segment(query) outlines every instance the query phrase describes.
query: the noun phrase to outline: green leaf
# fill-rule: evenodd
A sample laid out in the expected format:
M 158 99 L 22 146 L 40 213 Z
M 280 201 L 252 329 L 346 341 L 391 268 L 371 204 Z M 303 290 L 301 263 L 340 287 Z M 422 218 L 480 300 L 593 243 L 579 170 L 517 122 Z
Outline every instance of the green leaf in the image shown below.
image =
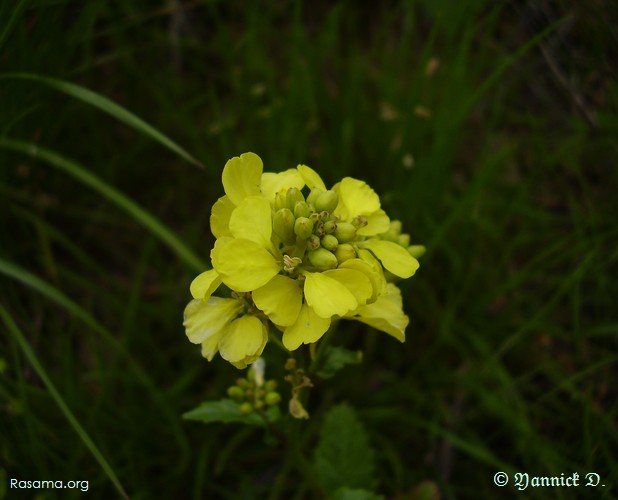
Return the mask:
M 325 379 L 330 378 L 345 366 L 351 364 L 360 364 L 362 361 L 362 351 L 352 351 L 341 347 L 327 346 L 323 354 L 322 360 L 316 374 L 321 378 Z
M 353 489 L 344 487 L 338 489 L 330 498 L 330 500 L 382 500 L 384 497 L 363 489 Z
M 224 399 L 217 401 L 210 401 L 202 403 L 200 406 L 184 414 L 183 419 L 199 421 L 206 423 L 218 422 L 229 423 L 243 423 L 249 425 L 256 425 L 263 426 L 278 419 L 280 415 L 278 407 L 274 406 L 267 409 L 262 413 L 255 411 L 245 415 L 241 413 L 240 404 L 230 399 Z
M 109 114 L 130 127 L 153 139 L 191 163 L 200 167 L 204 167 L 199 161 L 173 141 L 159 131 L 131 112 L 102 95 L 70 82 L 35 74 L 23 73 L 8 73 L 0 75 L 0 79 L 9 79 L 30 80 L 44 85 L 50 88 L 78 99 Z
M 372 490 L 376 482 L 374 476 L 375 467 L 373 450 L 370 446 L 367 434 L 355 411 L 347 405 L 341 405 L 334 408 L 326 415 L 319 442 L 315 452 L 314 467 L 317 481 L 326 494 L 331 494 L 343 487 L 358 489 Z

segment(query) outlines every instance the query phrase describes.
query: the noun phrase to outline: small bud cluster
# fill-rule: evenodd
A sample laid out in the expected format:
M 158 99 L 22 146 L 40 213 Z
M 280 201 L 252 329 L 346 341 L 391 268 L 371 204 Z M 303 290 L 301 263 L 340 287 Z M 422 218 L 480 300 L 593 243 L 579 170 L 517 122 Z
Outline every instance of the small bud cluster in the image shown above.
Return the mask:
M 339 197 L 336 191 L 313 188 L 306 199 L 298 188 L 290 188 L 276 194 L 273 221 L 273 231 L 283 245 L 283 251 L 288 260 L 294 258 L 319 271 L 334 269 L 347 260 L 358 256 L 354 248 L 349 242 L 355 241 L 357 229 L 367 224 L 367 220 L 362 217 L 357 217 L 351 222 L 343 222 L 333 213 L 339 202 Z M 288 262 L 284 270 L 292 275 L 297 269 Z
M 240 410 L 243 415 L 251 414 L 254 410 L 260 411 L 266 407 L 277 405 L 281 400 L 281 396 L 276 391 L 277 385 L 277 381 L 273 379 L 268 381 L 260 380 L 260 377 L 256 377 L 253 368 L 249 368 L 246 378 L 239 378 L 234 385 L 227 389 L 227 394 L 231 399 L 240 404 Z
M 410 235 L 407 233 L 402 233 L 402 223 L 398 220 L 394 220 L 390 222 L 390 227 L 388 231 L 377 236 L 381 239 L 395 243 L 407 249 L 408 252 L 415 258 L 420 258 L 425 252 L 425 247 L 422 245 L 410 245 Z

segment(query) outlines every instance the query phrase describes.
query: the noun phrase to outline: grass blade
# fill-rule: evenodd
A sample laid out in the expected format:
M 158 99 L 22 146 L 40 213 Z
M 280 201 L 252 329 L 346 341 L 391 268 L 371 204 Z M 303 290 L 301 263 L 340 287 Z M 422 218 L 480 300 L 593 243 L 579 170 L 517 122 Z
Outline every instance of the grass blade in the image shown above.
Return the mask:
M 13 9 L 13 13 L 8 21 L 5 25 L 4 29 L 0 33 L 0 47 L 2 46 L 5 39 L 9 36 L 13 26 L 25 8 L 27 0 L 22 0 Z M 4 8 L 0 12 L 4 18 Z M 2 7 L 8 7 L 8 4 L 6 4 Z
M 155 235 L 175 251 L 178 256 L 198 272 L 202 271 L 207 268 L 206 264 L 199 259 L 182 241 L 157 219 L 125 195 L 100 179 L 90 172 L 84 167 L 63 157 L 55 152 L 42 148 L 30 143 L 0 137 L 0 147 L 28 154 L 34 158 L 38 158 L 67 173 L 114 203 L 125 211 L 138 222 L 146 227 Z
M 26 339 L 13 320 L 9 313 L 0 304 L 0 315 L 11 334 L 14 336 L 29 362 L 45 385 L 54 400 L 70 424 L 109 478 L 122 497 L 126 499 L 129 498 L 113 469 L 67 405 L 58 391 L 51 381 Z
M 137 116 L 126 109 L 100 94 L 70 82 L 49 77 L 27 73 L 8 73 L 4 74 L 0 74 L 0 79 L 9 79 L 30 80 L 44 85 L 52 89 L 66 94 L 99 109 L 138 131 L 145 135 L 150 137 L 192 164 L 203 168 L 203 164 L 172 140 Z
M 0 273 L 17 280 L 40 293 L 63 307 L 75 317 L 82 321 L 101 336 L 108 343 L 125 359 L 137 378 L 149 391 L 153 399 L 157 403 L 162 415 L 166 417 L 175 435 L 184 458 L 187 452 L 188 444 L 178 421 L 178 417 L 171 409 L 158 387 L 148 374 L 115 337 L 88 312 L 54 287 L 39 278 L 11 262 L 0 259 Z

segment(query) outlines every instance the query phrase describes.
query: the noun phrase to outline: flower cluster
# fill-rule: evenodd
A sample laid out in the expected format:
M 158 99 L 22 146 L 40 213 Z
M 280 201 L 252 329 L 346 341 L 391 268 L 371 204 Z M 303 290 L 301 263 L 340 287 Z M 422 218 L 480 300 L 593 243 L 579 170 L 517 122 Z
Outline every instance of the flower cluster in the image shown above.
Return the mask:
M 329 190 L 315 171 L 305 165 L 279 173 L 264 173 L 261 159 L 252 152 L 228 160 L 221 175 L 226 195 L 213 204 L 210 222 L 216 241 L 211 253 L 212 269 L 201 273 L 189 287 L 194 298 L 185 309 L 184 324 L 189 341 L 202 345 L 202 354 L 210 361 L 217 352 L 237 368 L 243 368 L 258 359 L 267 343 L 270 323 L 283 332 L 282 341 L 288 351 L 318 341 L 336 319 L 340 318 L 361 321 L 404 342 L 408 317 L 403 313 L 401 292 L 390 278 L 410 278 L 420 266 L 415 257 L 422 253 L 422 247 L 409 245 L 409 235 L 401 233 L 401 223 L 391 220 L 381 208 L 379 197 L 365 182 L 347 176 Z M 222 283 L 233 291 L 231 298 L 219 298 L 212 295 Z

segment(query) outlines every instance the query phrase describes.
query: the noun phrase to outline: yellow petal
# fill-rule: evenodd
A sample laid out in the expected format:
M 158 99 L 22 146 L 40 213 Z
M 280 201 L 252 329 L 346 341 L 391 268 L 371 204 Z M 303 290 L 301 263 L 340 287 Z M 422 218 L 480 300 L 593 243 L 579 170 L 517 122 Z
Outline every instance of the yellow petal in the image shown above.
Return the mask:
M 277 192 L 285 191 L 289 188 L 294 187 L 300 190 L 304 187 L 305 181 L 297 169 L 290 169 L 280 173 L 275 173 L 267 172 L 262 174 L 261 181 L 261 190 L 264 197 L 273 202 Z
M 276 275 L 264 286 L 253 291 L 252 296 L 253 300 L 259 309 L 266 313 L 270 320 L 277 325 L 286 326 L 292 325 L 296 322 L 302 303 L 302 292 L 297 280 L 281 275 Z
M 260 194 L 260 185 L 263 166 L 262 161 L 256 154 L 248 152 L 243 154 L 239 157 L 234 157 L 227 162 L 223 170 L 222 176 L 222 180 L 225 192 L 234 205 L 239 205 L 245 197 Z
M 266 328 L 262 322 L 254 316 L 242 316 L 231 323 L 223 332 L 220 338 L 219 345 L 219 350 L 222 357 L 236 367 L 240 369 L 257 360 L 264 348 L 268 339 L 268 333 Z
M 195 299 L 200 299 L 204 300 L 208 299 L 221 283 L 221 279 L 218 274 L 213 268 L 200 274 L 193 280 L 190 286 L 190 292 Z
M 374 303 L 361 306 L 349 314 L 346 318 L 357 320 L 371 326 L 392 336 L 402 342 L 405 342 L 405 330 L 409 322 L 408 316 L 404 314 L 402 307 L 401 291 L 393 284 L 389 283 L 387 286 L 387 292 L 378 298 Z
M 413 257 L 409 253 L 406 249 L 392 242 L 376 239 L 370 239 L 357 244 L 363 248 L 369 249 L 382 263 L 385 268 L 392 273 L 402 278 L 409 278 L 415 273 L 419 266 L 418 261 Z
M 385 293 L 386 283 L 386 279 L 384 275 L 384 270 L 382 264 L 374 257 L 372 253 L 365 249 L 359 248 L 357 251 L 359 259 L 370 267 L 372 274 L 367 274 L 366 268 L 359 265 L 355 267 L 351 266 L 352 265 L 342 267 L 351 267 L 366 273 L 372 281 L 375 290 L 377 290 L 377 294 L 373 296 L 371 302 L 375 300 L 377 296 Z
M 234 210 L 231 215 L 229 223 L 229 227 L 233 236 L 238 239 L 244 239 L 254 241 L 264 248 L 271 248 L 272 223 L 271 208 L 269 201 L 265 198 L 260 196 L 249 196 L 244 199 Z
M 378 196 L 372 188 L 363 181 L 347 177 L 341 181 L 339 188 L 339 194 L 351 217 L 363 214 L 368 215 L 373 213 L 380 209 L 380 201 Z
M 239 313 L 243 306 L 239 300 L 214 297 L 210 297 L 207 301 L 199 300 L 192 300 L 186 307 L 184 313 L 184 319 L 183 323 L 187 336 L 191 342 L 196 344 L 201 343 L 212 337 L 217 337 L 227 324 L 231 322 Z
M 211 258 L 213 266 L 227 286 L 238 292 L 248 292 L 263 286 L 280 271 L 279 266 L 273 256 L 266 250 L 254 241 L 243 239 L 236 239 L 225 237 L 217 240 L 211 254 Z
M 368 222 L 366 226 L 360 227 L 357 231 L 357 235 L 364 236 L 371 236 L 383 233 L 389 230 L 390 226 L 390 220 L 388 216 L 384 211 L 380 209 L 376 212 L 370 215 L 366 216 L 367 222 Z
M 282 340 L 285 347 L 289 350 L 295 350 L 302 344 L 313 343 L 320 339 L 330 326 L 331 320 L 327 318 L 320 318 L 307 304 L 303 304 L 296 322 L 292 325 L 285 329 Z
M 359 305 L 364 304 L 371 298 L 373 291 L 373 287 L 369 278 L 362 272 L 348 268 L 340 268 L 338 269 L 330 270 L 323 273 L 327 277 L 335 279 L 345 286 L 355 296 L 356 300 Z
M 357 307 L 358 303 L 354 295 L 349 291 L 347 287 L 338 281 L 321 273 L 311 273 L 307 272 L 305 276 L 304 293 L 307 304 L 312 308 L 319 317 L 326 318 L 330 318 L 334 315 L 342 316 L 349 311 Z
M 319 188 L 326 191 L 325 185 L 318 173 L 311 168 L 307 166 L 303 165 L 298 165 L 297 169 L 300 174 L 304 180 L 305 184 L 311 189 L 315 187 Z
M 210 220 L 211 231 L 216 238 L 224 236 L 232 236 L 229 227 L 229 222 L 231 214 L 235 207 L 235 205 L 231 202 L 227 196 L 223 196 L 216 201 L 212 208 Z

